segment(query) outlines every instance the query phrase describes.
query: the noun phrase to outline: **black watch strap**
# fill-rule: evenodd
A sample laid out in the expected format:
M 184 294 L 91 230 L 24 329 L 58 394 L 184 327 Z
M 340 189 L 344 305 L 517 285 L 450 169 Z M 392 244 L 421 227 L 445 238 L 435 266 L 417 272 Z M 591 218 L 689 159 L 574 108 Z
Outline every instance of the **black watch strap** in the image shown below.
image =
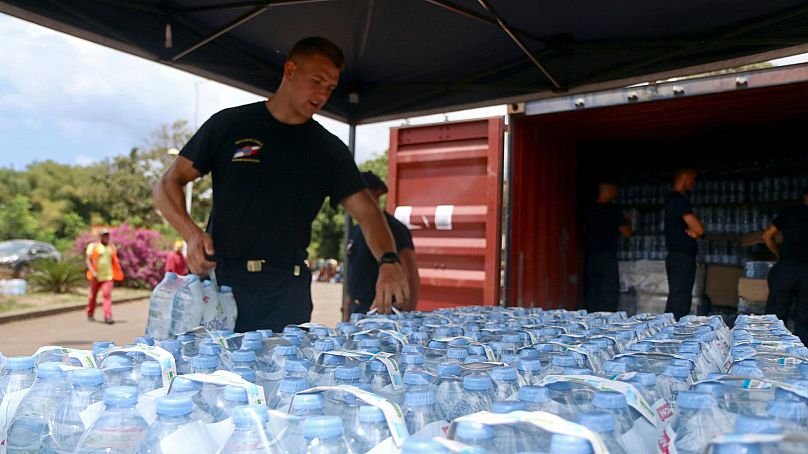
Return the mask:
M 399 255 L 395 252 L 386 252 L 380 257 L 378 264 L 380 266 L 387 263 L 396 263 L 400 264 L 401 263 Z

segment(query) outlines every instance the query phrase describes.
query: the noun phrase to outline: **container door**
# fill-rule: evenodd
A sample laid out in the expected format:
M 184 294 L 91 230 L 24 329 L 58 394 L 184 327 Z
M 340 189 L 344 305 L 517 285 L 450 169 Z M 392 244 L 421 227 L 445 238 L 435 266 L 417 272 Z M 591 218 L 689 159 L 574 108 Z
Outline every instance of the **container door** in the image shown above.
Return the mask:
M 389 162 L 387 209 L 412 230 L 421 283 L 418 310 L 465 305 L 498 305 L 500 278 L 502 176 L 504 141 L 504 118 L 496 118 L 391 129 Z

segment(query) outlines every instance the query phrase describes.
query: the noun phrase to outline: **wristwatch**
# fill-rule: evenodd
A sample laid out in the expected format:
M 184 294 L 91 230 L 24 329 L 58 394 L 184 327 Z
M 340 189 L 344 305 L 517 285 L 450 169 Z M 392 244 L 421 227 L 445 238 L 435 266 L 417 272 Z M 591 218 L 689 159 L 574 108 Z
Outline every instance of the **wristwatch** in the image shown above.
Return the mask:
M 385 252 L 381 257 L 378 262 L 378 266 L 389 263 L 395 263 L 400 264 L 401 262 L 399 256 L 396 252 Z

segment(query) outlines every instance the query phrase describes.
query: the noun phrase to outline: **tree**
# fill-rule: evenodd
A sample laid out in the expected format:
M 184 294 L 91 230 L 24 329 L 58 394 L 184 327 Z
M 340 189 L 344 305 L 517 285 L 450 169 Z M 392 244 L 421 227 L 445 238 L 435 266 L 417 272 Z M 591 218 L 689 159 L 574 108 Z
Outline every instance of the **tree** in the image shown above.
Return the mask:
M 30 239 L 35 238 L 38 228 L 38 224 L 36 219 L 31 213 L 31 203 L 25 195 L 17 194 L 10 201 L 4 204 L 0 205 L 0 239 L 4 240 L 17 238 L 26 239 Z

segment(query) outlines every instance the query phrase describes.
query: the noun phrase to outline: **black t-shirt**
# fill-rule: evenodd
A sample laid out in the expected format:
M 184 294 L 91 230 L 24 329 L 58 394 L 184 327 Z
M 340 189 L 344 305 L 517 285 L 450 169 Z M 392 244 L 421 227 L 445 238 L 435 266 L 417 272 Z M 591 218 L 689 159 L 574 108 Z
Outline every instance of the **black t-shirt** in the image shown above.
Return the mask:
M 193 166 L 203 174 L 212 173 L 213 205 L 208 231 L 213 237 L 217 259 L 267 259 L 270 263 L 283 264 L 299 263 L 307 258 L 306 249 L 310 241 L 312 224 L 326 196 L 334 206 L 344 198 L 363 189 L 365 184 L 346 146 L 314 120 L 298 125 L 289 125 L 277 121 L 262 102 L 222 110 L 209 119 L 179 153 L 193 162 Z
M 585 212 L 584 217 L 584 222 L 587 246 L 587 251 L 591 253 L 613 252 L 617 253 L 618 239 L 620 233 L 619 228 L 627 224 L 623 212 L 618 206 L 611 204 L 597 204 Z
M 375 297 L 375 288 L 378 277 L 378 265 L 367 244 L 361 230 L 360 226 L 356 225 L 351 230 L 349 242 L 346 248 L 348 259 L 348 293 L 351 298 L 360 300 L 364 304 L 370 304 Z M 414 249 L 411 233 L 406 226 L 392 216 L 385 212 L 385 216 L 395 241 L 397 250 L 408 249 Z
M 780 260 L 793 261 L 808 263 L 808 206 L 803 205 L 798 207 L 792 207 L 783 209 L 772 222 L 775 227 L 782 232 L 783 237 L 783 241 L 780 251 Z
M 693 213 L 693 208 L 688 198 L 680 192 L 673 191 L 668 194 L 666 199 L 664 211 L 665 221 L 665 239 L 668 252 L 681 252 L 695 256 L 697 253 L 697 241 L 686 234 L 687 225 L 683 218 L 684 215 Z

